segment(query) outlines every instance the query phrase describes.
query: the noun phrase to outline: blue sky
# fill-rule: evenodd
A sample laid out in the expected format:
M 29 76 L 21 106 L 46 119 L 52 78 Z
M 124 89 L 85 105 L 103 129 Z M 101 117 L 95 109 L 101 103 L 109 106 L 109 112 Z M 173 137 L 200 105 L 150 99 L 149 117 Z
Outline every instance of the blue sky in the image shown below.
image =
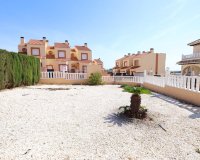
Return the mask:
M 167 54 L 166 66 L 173 70 L 179 70 L 180 66 L 175 63 L 180 60 L 182 54 L 191 54 L 193 49 L 186 44 L 200 38 L 200 12 L 199 8 L 200 4 L 200 0 L 113 0 L 39 0 L 30 1 L 24 0 L 13 1 L 9 0 L 1 0 L 0 11 L 0 48 L 12 51 L 17 51 L 17 46 L 19 42 L 19 37 L 24 36 L 26 40 L 31 38 L 36 39 L 41 39 L 41 37 L 46 36 L 50 43 L 57 42 L 61 42 L 65 40 L 69 40 L 71 46 L 80 45 L 86 41 L 93 52 L 93 58 L 101 58 L 104 62 L 106 68 L 110 68 L 114 66 L 115 59 L 122 57 L 125 53 L 134 53 L 138 51 L 149 50 L 152 46 L 158 52 L 163 52 Z

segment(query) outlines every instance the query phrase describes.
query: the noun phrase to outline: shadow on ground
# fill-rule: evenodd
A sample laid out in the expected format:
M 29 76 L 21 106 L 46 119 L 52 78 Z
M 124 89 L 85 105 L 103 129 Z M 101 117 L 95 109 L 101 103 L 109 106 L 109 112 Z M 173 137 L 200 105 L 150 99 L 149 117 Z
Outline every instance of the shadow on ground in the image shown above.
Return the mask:
M 200 118 L 200 107 L 195 106 L 191 104 L 188 104 L 186 103 L 175 99 L 164 95 L 153 92 L 152 95 L 152 97 L 156 97 L 165 101 L 172 104 L 176 105 L 181 108 L 185 109 L 193 113 L 194 114 L 192 114 L 188 117 L 192 119 Z
M 117 125 L 121 127 L 121 126 L 129 124 L 133 122 L 133 119 L 129 118 L 128 118 L 122 114 L 120 113 L 111 113 L 113 114 L 109 114 L 105 117 L 104 118 L 105 122 L 103 123 L 109 123 L 113 125 Z

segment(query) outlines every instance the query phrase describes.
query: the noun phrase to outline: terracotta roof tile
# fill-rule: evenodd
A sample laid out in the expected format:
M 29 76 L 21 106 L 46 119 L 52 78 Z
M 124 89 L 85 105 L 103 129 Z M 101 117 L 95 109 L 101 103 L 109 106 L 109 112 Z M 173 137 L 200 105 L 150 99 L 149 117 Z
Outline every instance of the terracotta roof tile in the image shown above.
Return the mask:
M 130 58 L 137 58 L 145 56 L 149 54 L 150 53 L 146 52 L 141 54 L 136 54 L 128 56 L 125 56 L 121 58 L 116 60 L 117 61 L 122 60 L 126 60 Z
M 69 45 L 66 43 L 54 43 L 55 48 L 69 48 Z
M 98 64 L 102 64 L 103 63 L 100 58 L 98 59 L 94 59 L 94 62 L 95 60 Z
M 112 69 L 119 69 L 121 68 L 117 66 Z
M 48 46 L 47 49 L 54 49 L 54 46 Z
M 43 45 L 45 43 L 43 42 L 45 41 L 41 40 L 30 39 L 28 43 L 34 45 Z
M 192 46 L 200 44 L 200 39 L 199 39 L 197 40 L 196 40 L 188 44 L 190 46 Z
M 130 69 L 135 69 L 141 67 L 139 66 L 131 66 Z
M 82 61 L 78 61 L 84 63 L 89 63 L 93 61 L 90 60 L 80 60 Z
M 84 51 L 91 51 L 88 47 L 84 46 L 75 46 L 76 49 Z

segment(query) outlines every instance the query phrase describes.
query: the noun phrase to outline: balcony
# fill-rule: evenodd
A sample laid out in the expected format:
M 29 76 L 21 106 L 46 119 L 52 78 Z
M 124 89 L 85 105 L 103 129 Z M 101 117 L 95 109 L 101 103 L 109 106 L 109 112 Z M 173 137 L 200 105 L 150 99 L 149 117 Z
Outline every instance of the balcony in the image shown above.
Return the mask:
M 182 55 L 182 60 L 193 60 L 200 59 L 200 51 L 199 53 L 195 53 L 188 55 Z

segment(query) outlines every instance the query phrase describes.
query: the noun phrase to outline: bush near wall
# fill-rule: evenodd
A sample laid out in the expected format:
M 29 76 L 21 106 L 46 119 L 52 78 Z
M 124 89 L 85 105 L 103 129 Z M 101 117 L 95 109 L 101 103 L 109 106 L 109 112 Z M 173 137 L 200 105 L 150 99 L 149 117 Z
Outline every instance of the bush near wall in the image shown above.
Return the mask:
M 101 73 L 97 72 L 95 73 L 91 73 L 91 75 L 89 77 L 88 84 L 91 85 L 101 85 L 102 83 L 102 77 Z
M 20 54 L 13 52 L 9 52 L 5 50 L 0 49 L 0 89 L 11 88 L 23 85 L 33 85 L 39 82 L 40 76 L 40 60 L 37 58 L 30 56 Z

